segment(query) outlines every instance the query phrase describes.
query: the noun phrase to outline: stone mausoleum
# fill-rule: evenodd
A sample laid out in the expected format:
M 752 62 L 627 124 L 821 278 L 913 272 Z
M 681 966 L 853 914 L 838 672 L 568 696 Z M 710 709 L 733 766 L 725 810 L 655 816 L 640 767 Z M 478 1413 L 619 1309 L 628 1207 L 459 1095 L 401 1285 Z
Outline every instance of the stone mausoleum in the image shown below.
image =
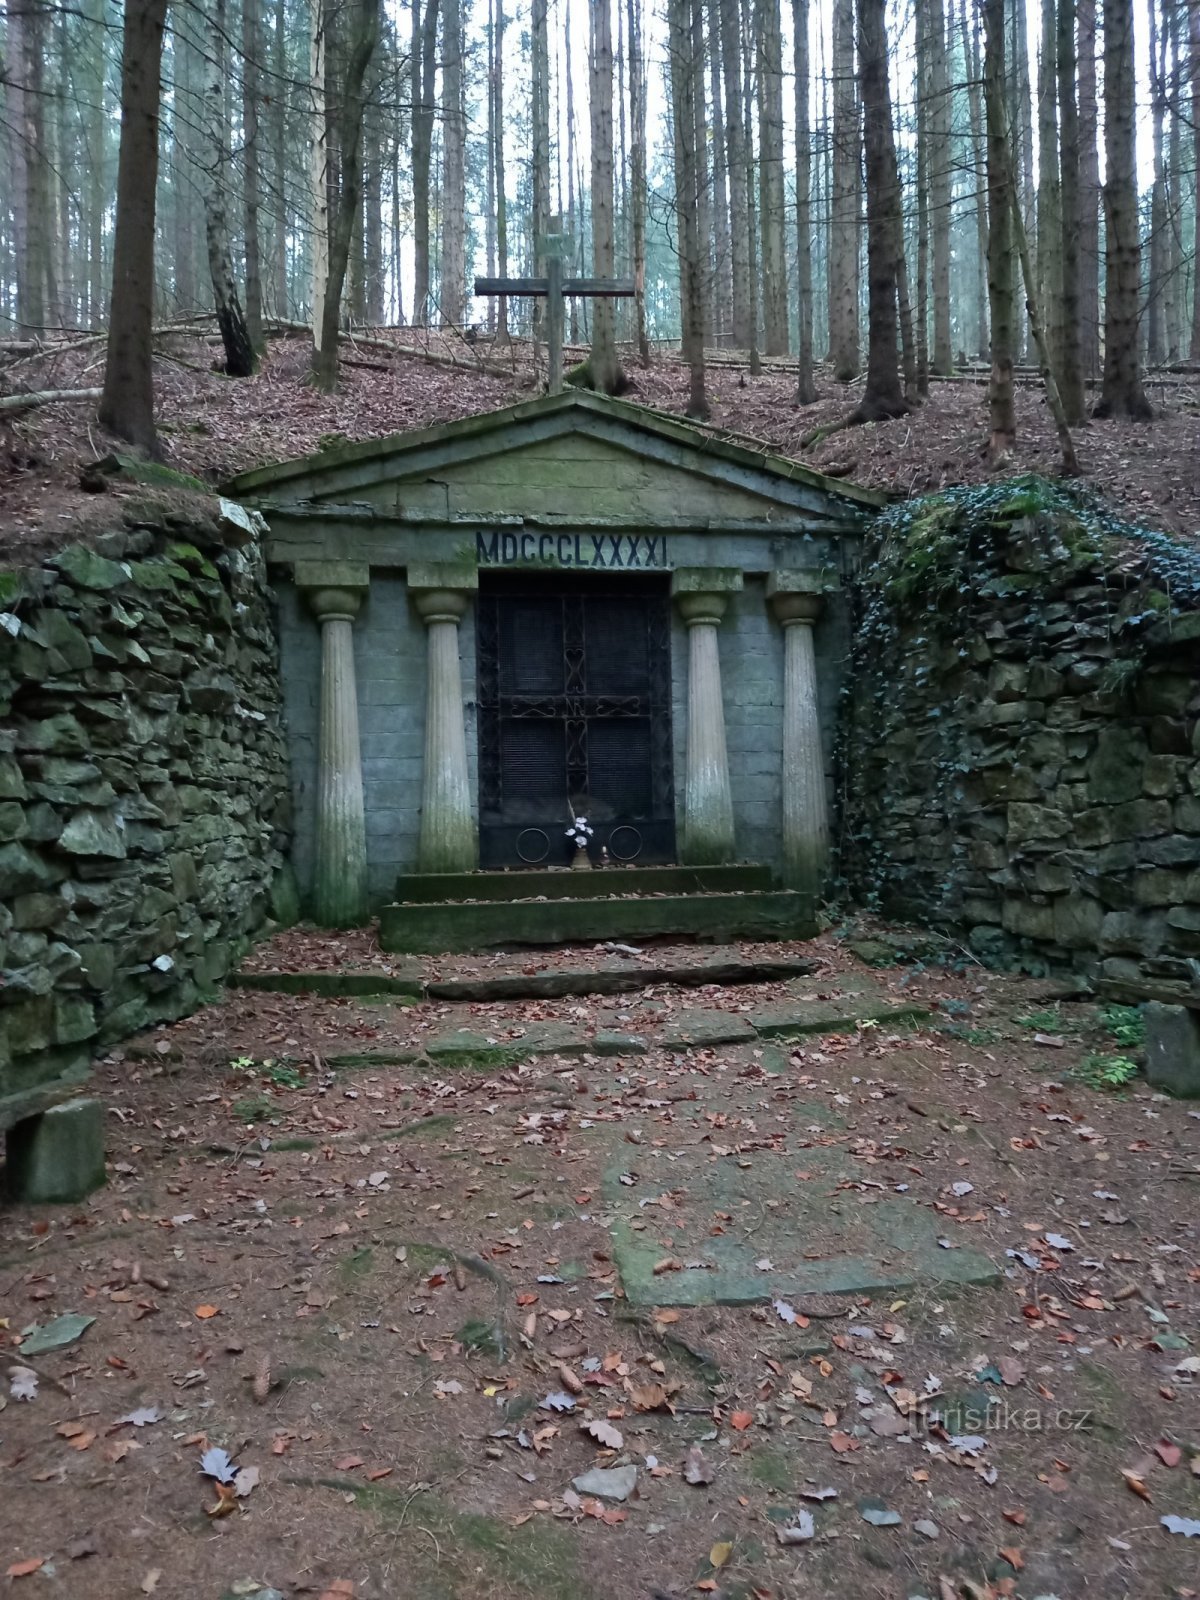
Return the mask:
M 382 940 L 398 950 L 470 947 L 519 938 L 620 937 L 678 932 L 797 936 L 810 932 L 828 844 L 830 738 L 850 631 L 841 581 L 854 564 L 862 521 L 880 499 L 740 441 L 625 402 L 572 391 L 434 428 L 349 446 L 242 475 L 232 491 L 268 518 L 267 558 L 278 598 L 283 681 L 294 799 L 294 864 L 305 904 L 320 923 L 349 926 L 382 907 Z M 590 876 L 564 872 L 576 855 L 566 830 L 577 815 L 589 826 Z

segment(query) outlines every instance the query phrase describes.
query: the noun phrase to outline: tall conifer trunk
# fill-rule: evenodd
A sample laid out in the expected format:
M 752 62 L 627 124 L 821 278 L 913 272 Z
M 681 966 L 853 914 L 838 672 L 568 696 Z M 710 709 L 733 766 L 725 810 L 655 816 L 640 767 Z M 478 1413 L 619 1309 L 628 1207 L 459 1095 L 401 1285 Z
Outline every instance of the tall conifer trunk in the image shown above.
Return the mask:
M 1104 189 L 1106 236 L 1105 348 L 1102 391 L 1093 415 L 1145 420 L 1154 414 L 1142 388 L 1139 331 L 1141 268 L 1136 176 L 1134 44 L 1132 0 L 1104 0 L 1104 90 L 1106 171 Z

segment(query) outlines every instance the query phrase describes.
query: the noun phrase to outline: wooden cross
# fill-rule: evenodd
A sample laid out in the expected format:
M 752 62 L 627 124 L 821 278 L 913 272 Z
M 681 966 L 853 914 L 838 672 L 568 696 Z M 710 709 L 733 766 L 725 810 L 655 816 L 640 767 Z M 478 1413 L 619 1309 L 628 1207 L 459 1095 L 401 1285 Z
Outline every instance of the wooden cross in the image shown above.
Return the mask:
M 564 325 L 564 298 L 570 296 L 597 298 L 632 298 L 637 293 L 633 279 L 563 278 L 561 257 L 551 253 L 546 260 L 546 276 L 542 278 L 508 278 L 476 277 L 474 285 L 475 296 L 545 297 L 547 301 L 549 393 L 556 394 L 562 392 L 562 360 Z

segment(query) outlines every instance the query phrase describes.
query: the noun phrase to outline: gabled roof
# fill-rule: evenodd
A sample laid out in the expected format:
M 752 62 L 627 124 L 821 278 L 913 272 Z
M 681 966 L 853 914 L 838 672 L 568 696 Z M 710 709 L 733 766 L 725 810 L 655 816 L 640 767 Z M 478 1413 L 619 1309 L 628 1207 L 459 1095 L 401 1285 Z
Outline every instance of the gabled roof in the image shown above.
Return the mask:
M 350 444 L 240 474 L 227 485 L 227 494 L 264 503 L 353 502 L 367 485 L 421 477 L 446 467 L 572 433 L 591 435 L 632 452 L 832 518 L 878 510 L 886 501 L 879 493 L 824 476 L 745 437 L 705 427 L 660 410 L 584 390 L 572 390 L 424 429 Z

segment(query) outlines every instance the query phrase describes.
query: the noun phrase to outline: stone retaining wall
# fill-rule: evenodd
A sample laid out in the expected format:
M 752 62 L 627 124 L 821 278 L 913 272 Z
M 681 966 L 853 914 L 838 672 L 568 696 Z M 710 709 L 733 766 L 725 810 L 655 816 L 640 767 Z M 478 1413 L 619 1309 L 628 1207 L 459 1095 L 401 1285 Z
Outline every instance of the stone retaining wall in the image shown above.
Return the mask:
M 843 809 L 840 863 L 853 896 L 897 916 L 958 930 L 980 956 L 1041 966 L 1059 960 L 1121 980 L 1193 983 L 1200 970 L 1200 561 L 1193 549 L 1156 534 L 1116 529 L 1104 514 L 1034 481 L 931 498 L 889 515 L 867 559 L 840 756 Z
M 38 567 L 0 574 L 0 1103 L 59 1077 L 81 1076 L 94 1049 L 152 1022 L 186 1013 L 221 978 L 269 912 L 289 839 L 289 797 L 276 646 L 263 559 L 247 512 L 197 497 L 189 507 L 134 514 L 90 548 L 71 546 Z

